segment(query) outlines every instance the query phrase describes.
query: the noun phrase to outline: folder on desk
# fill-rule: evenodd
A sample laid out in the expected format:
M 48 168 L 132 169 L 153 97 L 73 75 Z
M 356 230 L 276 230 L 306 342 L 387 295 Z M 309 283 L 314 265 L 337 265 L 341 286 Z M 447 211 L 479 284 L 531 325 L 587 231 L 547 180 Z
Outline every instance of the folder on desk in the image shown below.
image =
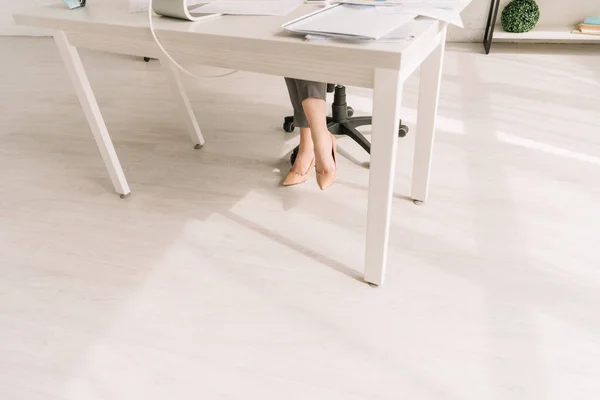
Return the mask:
M 284 24 L 283 28 L 287 31 L 304 35 L 316 35 L 343 38 L 369 39 L 376 40 L 381 38 L 414 19 L 414 15 L 389 14 L 377 12 L 376 7 L 361 6 L 342 4 L 336 4 Z

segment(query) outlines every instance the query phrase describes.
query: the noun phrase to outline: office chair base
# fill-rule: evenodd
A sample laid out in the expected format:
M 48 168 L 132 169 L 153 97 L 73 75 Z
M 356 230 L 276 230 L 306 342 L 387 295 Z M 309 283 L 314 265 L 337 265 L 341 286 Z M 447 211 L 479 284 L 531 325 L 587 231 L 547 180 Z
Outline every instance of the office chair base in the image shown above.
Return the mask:
M 335 135 L 344 135 L 349 137 L 362 147 L 366 152 L 370 154 L 371 145 L 370 143 L 361 132 L 356 129 L 358 127 L 372 124 L 372 117 L 365 116 L 367 117 L 356 117 L 350 118 L 343 122 L 333 122 L 331 117 L 328 117 L 328 127 L 330 132 Z M 398 136 L 402 138 L 406 136 L 409 130 L 409 128 L 400 121 Z M 290 162 L 293 166 L 299 150 L 299 146 L 296 146 L 292 152 L 290 158 Z
M 346 104 L 346 99 L 345 86 L 337 85 L 334 92 L 334 100 L 332 106 L 332 116 L 326 118 L 329 131 L 335 135 L 344 135 L 349 137 L 361 146 L 366 152 L 370 154 L 370 143 L 357 128 L 363 126 L 372 125 L 372 117 L 368 116 L 354 117 L 354 110 Z M 293 116 L 289 116 L 284 119 L 283 129 L 287 132 L 292 132 L 295 128 Z M 409 129 L 400 120 L 398 135 L 400 137 L 405 137 Z M 290 161 L 293 166 L 300 146 L 297 146 L 293 151 L 290 158 Z

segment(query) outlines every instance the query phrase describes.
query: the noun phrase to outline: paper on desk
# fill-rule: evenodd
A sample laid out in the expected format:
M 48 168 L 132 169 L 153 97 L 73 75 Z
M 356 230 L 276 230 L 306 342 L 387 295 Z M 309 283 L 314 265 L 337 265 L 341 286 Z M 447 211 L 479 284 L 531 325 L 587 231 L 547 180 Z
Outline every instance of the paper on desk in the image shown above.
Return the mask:
M 284 29 L 290 32 L 306 35 L 311 35 L 330 36 L 338 38 L 344 37 L 356 39 L 379 39 L 414 19 L 414 15 L 403 14 L 395 15 L 378 13 L 375 7 L 338 4 L 292 21 L 284 25 Z
M 393 30 L 391 32 L 376 40 L 369 38 L 353 36 L 330 34 L 323 35 L 309 34 L 305 36 L 305 40 L 309 41 L 313 41 L 337 43 L 366 44 L 381 43 L 395 43 L 408 42 L 414 39 L 415 37 L 409 24 L 404 24 Z
M 378 40 L 356 37 L 350 37 L 342 35 L 341 36 L 333 35 L 320 35 L 310 34 L 305 36 L 305 40 L 309 41 L 336 42 L 359 44 L 378 43 L 389 43 L 406 42 L 415 38 L 411 35 L 399 36 L 391 35 L 387 35 L 383 37 Z
M 394 6 L 376 7 L 377 11 L 384 14 L 402 14 L 417 15 L 431 18 L 450 23 L 459 27 L 462 28 L 464 27 L 459 9 L 444 9 L 440 8 L 418 7 L 400 5 L 402 6 Z
M 245 15 L 261 15 L 284 16 L 289 14 L 303 4 L 304 0 L 216 0 L 195 10 L 203 13 L 216 14 Z

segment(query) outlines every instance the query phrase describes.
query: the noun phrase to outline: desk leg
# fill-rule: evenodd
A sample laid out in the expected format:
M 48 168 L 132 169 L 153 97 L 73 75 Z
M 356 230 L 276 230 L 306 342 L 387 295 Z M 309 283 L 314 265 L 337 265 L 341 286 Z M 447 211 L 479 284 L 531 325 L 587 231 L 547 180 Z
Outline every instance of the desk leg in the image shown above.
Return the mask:
M 161 59 L 160 61 L 167 75 L 174 94 L 177 100 L 177 105 L 185 122 L 193 143 L 195 149 L 199 149 L 204 145 L 205 141 L 203 137 L 184 87 L 180 74 L 176 66 L 169 59 Z
M 71 80 L 95 140 L 111 179 L 116 192 L 120 193 L 122 198 L 126 197 L 130 194 L 130 190 L 115 150 L 94 95 L 77 50 L 74 46 L 71 46 L 64 32 L 61 31 L 54 34 L 54 39 Z
M 396 161 L 397 143 L 399 125 L 402 88 L 399 71 L 384 69 L 375 69 L 375 76 L 372 133 L 368 201 L 365 270 L 365 281 L 375 285 L 380 285 L 384 282 L 388 248 L 391 208 Z
M 443 61 L 446 38 L 446 27 L 441 33 L 440 44 L 427 58 L 421 65 L 420 75 L 418 109 L 413 169 L 411 197 L 417 203 L 425 202 L 427 198 L 430 175 L 431 163 L 438 105 Z

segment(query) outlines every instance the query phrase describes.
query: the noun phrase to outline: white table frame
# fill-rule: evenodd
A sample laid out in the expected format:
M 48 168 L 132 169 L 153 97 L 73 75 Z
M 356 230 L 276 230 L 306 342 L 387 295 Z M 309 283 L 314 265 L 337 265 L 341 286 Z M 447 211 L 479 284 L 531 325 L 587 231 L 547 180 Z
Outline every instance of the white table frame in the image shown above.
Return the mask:
M 209 42 L 196 52 L 197 40 L 190 46 L 193 33 L 181 31 L 181 25 L 174 25 L 171 30 L 167 21 L 159 29 L 166 45 L 176 59 L 193 60 L 199 64 L 330 82 L 338 82 L 352 86 L 372 87 L 374 91 L 371 154 L 368 201 L 364 281 L 377 286 L 384 284 L 387 259 L 399 123 L 403 82 L 421 65 L 418 110 L 411 196 L 416 203 L 422 203 L 427 199 L 447 25 L 437 21 L 426 21 L 415 35 L 412 45 L 406 45 L 396 58 L 386 53 L 376 53 L 379 57 L 360 65 L 351 65 L 346 70 L 338 59 L 334 64 L 323 58 L 324 51 L 330 51 L 331 47 L 321 44 L 302 47 L 307 52 L 294 60 L 285 59 L 275 62 L 263 53 L 281 54 L 281 49 L 298 44 L 290 38 L 264 40 L 265 44 L 255 38 L 252 43 L 255 51 L 263 54 L 253 57 L 241 38 L 216 37 L 214 44 Z M 72 82 L 116 192 L 124 199 L 131 192 L 77 50 L 79 47 L 124 54 L 158 58 L 166 72 L 195 148 L 200 148 L 205 142 L 176 67 L 164 58 L 150 38 L 148 29 L 116 24 L 111 30 L 122 29 L 119 40 L 110 34 L 109 27 L 86 22 L 85 18 L 70 18 L 72 14 L 66 14 L 53 9 L 46 14 L 42 10 L 15 15 L 17 22 L 38 27 L 55 29 L 54 39 Z M 352 63 L 352 57 L 358 57 L 358 47 L 340 45 L 334 49 L 342 59 L 348 57 L 346 62 Z M 218 39 L 229 41 L 226 52 Z

